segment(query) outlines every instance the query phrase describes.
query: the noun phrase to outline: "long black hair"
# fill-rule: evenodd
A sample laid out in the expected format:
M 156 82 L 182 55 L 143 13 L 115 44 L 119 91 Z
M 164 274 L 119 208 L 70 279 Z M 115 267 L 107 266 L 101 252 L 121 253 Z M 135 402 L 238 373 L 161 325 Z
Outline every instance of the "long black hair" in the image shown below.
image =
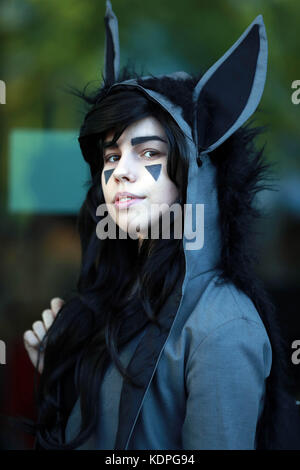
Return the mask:
M 49 449 L 70 449 L 78 447 L 92 434 L 96 425 L 98 394 L 102 375 L 109 362 L 113 361 L 125 380 L 133 380 L 127 373 L 118 356 L 120 349 L 150 321 L 157 323 L 160 310 L 185 268 L 182 239 L 172 237 L 168 240 L 161 238 L 154 240 L 146 238 L 138 250 L 138 241 L 130 238 L 98 240 L 96 226 L 100 219 L 96 215 L 96 208 L 105 202 L 101 186 L 101 175 L 103 167 L 103 143 L 106 131 L 114 129 L 114 143 L 128 125 L 147 116 L 153 116 L 158 119 L 165 131 L 169 146 L 167 169 L 169 177 L 177 186 L 182 207 L 186 198 L 188 166 L 184 135 L 171 116 L 145 97 L 142 92 L 122 89 L 102 97 L 101 104 L 91 118 L 89 112 L 81 129 L 88 125 L 94 136 L 79 140 L 82 152 L 91 169 L 91 179 L 86 198 L 80 210 L 77 226 L 80 234 L 82 254 L 81 272 L 77 284 L 77 292 L 68 300 L 59 313 L 43 341 L 46 345 L 43 372 L 39 380 L 38 397 L 38 419 L 36 425 L 36 437 L 40 446 Z M 62 385 L 67 375 L 71 376 L 81 406 L 82 422 L 80 433 L 71 441 L 65 444 L 64 430 L 70 409 L 63 404 L 62 397 L 65 392 Z M 99 96 L 94 96 L 94 103 L 99 102 Z M 137 290 L 132 293 L 134 284 Z
M 90 436 L 96 425 L 95 409 L 102 375 L 109 360 L 114 362 L 126 380 L 130 380 L 118 357 L 119 349 L 150 321 L 157 321 L 160 306 L 171 292 L 180 274 L 185 268 L 182 240 L 145 240 L 139 253 L 136 240 L 98 240 L 94 229 L 99 219 L 95 216 L 97 206 L 104 201 L 101 186 L 101 151 L 103 143 L 103 133 L 111 128 L 115 129 L 114 140 L 119 137 L 127 125 L 145 116 L 155 116 L 164 127 L 169 143 L 167 170 L 170 178 L 179 187 L 180 202 L 185 203 L 187 182 L 188 163 L 184 157 L 186 153 L 184 135 L 168 114 L 137 90 L 117 90 L 113 93 L 105 86 L 94 93 L 76 92 L 88 105 L 89 111 L 82 127 L 91 126 L 95 135 L 80 141 L 83 156 L 90 165 L 92 180 L 78 218 L 78 225 L 82 249 L 82 263 L 76 294 L 61 309 L 44 340 L 46 344 L 44 367 L 40 380 L 37 400 L 39 413 L 36 428 L 37 442 L 44 448 L 53 449 L 76 448 Z M 217 169 L 217 179 L 222 237 L 222 249 L 219 267 L 222 273 L 218 282 L 230 282 L 247 294 L 254 304 L 266 328 L 272 347 L 272 369 L 266 383 L 265 406 L 257 427 L 257 449 L 299 448 L 299 417 L 291 392 L 291 379 L 287 371 L 287 346 L 278 325 L 275 306 L 254 271 L 257 256 L 251 227 L 260 213 L 255 204 L 255 196 L 260 190 L 268 188 L 269 166 L 263 158 L 263 149 L 257 150 L 254 142 L 263 129 L 247 125 L 242 127 L 209 156 Z M 171 101 L 181 105 L 184 119 L 192 126 L 191 106 L 193 89 L 200 77 L 192 75 L 190 79 L 175 80 L 170 77 L 145 79 L 135 76 L 140 84 L 167 95 Z M 74 440 L 65 444 L 63 432 L 70 410 L 62 405 L 63 381 L 68 374 L 72 377 L 77 395 L 80 399 L 82 421 L 81 430 Z M 138 279 L 138 295 L 130 295 L 130 288 Z M 124 68 L 120 81 L 133 76 Z

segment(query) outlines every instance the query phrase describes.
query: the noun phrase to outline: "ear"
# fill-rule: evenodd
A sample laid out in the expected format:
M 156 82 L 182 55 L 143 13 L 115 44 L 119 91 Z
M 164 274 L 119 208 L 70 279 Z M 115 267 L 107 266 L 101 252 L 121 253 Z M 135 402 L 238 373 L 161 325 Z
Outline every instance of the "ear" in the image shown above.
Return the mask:
M 203 154 L 213 150 L 221 144 L 229 137 L 253 114 L 259 103 L 263 92 L 266 77 L 267 65 L 267 38 L 262 16 L 260 14 L 250 25 L 232 47 L 204 74 L 195 87 L 193 96 L 194 104 L 194 134 L 198 150 Z
M 110 0 L 106 0 L 106 11 L 104 19 L 106 33 L 105 36 L 105 48 L 104 71 L 104 78 L 107 84 L 112 84 L 117 81 L 119 72 L 119 63 L 120 59 L 119 46 L 118 21 L 116 15 L 114 14 Z

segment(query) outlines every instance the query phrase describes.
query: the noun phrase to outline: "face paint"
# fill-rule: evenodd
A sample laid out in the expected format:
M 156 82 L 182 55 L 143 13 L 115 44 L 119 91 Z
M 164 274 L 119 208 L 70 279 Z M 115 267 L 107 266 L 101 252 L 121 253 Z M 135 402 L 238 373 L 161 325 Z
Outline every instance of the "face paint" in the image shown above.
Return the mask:
M 106 185 L 110 177 L 114 170 L 115 169 L 111 169 L 109 170 L 105 170 L 104 172 L 105 180 Z
M 126 127 L 116 143 L 118 145 L 105 149 L 102 156 L 104 160 L 104 168 L 101 179 L 104 199 L 111 218 L 124 232 L 130 232 L 132 225 L 139 226 L 139 233 L 142 238 L 147 233 L 148 227 L 157 225 L 160 215 L 156 208 L 161 205 L 166 205 L 160 210 L 166 212 L 168 207 L 178 198 L 178 189 L 167 173 L 168 145 L 167 138 L 163 127 L 155 117 L 149 116 L 138 120 Z M 128 192 L 139 197 L 139 201 L 120 204 L 114 204 L 117 193 Z M 114 135 L 114 130 L 110 130 L 105 136 L 105 142 L 111 142 Z
M 145 167 L 150 173 L 157 182 L 158 179 L 160 174 L 161 168 L 161 164 L 156 164 L 154 165 L 146 165 Z

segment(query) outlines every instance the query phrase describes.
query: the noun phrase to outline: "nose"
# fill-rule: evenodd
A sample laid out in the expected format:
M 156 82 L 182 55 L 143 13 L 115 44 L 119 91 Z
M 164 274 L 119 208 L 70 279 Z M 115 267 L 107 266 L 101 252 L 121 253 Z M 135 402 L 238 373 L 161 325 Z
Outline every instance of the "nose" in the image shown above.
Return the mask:
M 133 159 L 131 159 L 129 155 L 127 155 L 123 154 L 118 163 L 113 173 L 114 178 L 118 181 L 125 181 L 123 180 L 131 181 L 135 181 L 136 179 L 136 173 L 134 164 Z

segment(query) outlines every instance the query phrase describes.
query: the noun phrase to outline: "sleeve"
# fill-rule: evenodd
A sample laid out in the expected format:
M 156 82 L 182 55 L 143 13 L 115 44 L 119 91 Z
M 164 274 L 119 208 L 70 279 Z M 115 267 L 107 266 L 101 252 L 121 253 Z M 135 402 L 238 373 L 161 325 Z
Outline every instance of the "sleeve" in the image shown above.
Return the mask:
M 218 327 L 201 342 L 192 353 L 186 364 L 186 379 L 187 397 L 185 418 L 182 430 L 183 449 L 215 450 L 220 449 L 238 450 L 243 449 L 255 449 L 255 441 L 256 427 L 260 411 L 263 404 L 265 388 L 265 380 L 270 372 L 272 360 L 272 351 L 268 336 L 264 327 L 257 322 L 242 318 L 236 318 L 225 323 Z

